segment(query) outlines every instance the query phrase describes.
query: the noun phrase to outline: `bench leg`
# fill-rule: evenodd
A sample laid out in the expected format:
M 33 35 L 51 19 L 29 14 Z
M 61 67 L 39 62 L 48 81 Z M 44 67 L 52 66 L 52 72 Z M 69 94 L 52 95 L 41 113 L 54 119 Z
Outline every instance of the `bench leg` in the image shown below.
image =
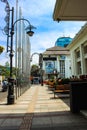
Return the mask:
M 54 99 L 55 97 L 55 91 L 54 93 Z

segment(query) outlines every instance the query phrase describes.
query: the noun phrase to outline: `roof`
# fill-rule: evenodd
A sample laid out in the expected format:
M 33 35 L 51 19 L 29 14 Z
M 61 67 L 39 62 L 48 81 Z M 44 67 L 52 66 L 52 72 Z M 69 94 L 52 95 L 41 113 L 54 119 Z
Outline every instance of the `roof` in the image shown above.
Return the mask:
M 45 53 L 44 51 L 43 54 L 44 55 L 69 55 L 70 53 L 68 49 L 63 47 L 56 46 L 46 49 Z
M 56 46 L 66 47 L 69 43 L 70 44 L 72 40 L 72 38 L 68 37 L 67 37 L 60 37 L 56 40 L 55 45 Z
M 61 21 L 59 20 L 68 21 L 74 21 L 72 20 L 77 21 L 87 21 L 87 0 L 56 0 L 55 6 L 53 14 L 53 19 L 56 21 Z
M 87 23 L 85 23 L 83 27 L 82 25 L 82 27 L 79 31 L 75 36 L 72 41 L 71 44 L 70 43 L 67 47 L 67 49 L 71 49 L 72 47 L 72 45 L 73 47 L 75 43 L 76 45 L 76 41 L 80 38 L 81 38 L 85 35 L 87 35 Z

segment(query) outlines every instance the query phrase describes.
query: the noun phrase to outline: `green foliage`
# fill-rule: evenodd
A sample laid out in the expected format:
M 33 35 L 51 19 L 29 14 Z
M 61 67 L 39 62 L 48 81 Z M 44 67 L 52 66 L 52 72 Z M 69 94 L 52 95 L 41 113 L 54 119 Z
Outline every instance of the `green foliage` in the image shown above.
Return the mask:
M 53 82 L 54 82 L 54 79 L 51 79 L 48 81 Z
M 10 67 L 8 67 L 0 65 L 0 75 L 5 76 L 7 79 L 10 75 Z M 16 68 L 13 67 L 13 75 L 16 75 Z
M 70 80 L 69 78 L 63 78 L 62 81 L 63 84 L 69 84 Z
M 7 67 L 3 66 L 0 65 L 0 75 L 7 77 L 9 77 L 10 73 L 10 70 L 7 70 Z
M 31 75 L 34 76 L 38 76 L 39 74 L 40 69 L 39 68 L 37 65 L 32 65 L 31 68 Z
M 8 60 L 5 64 L 5 67 L 9 67 L 10 66 Z
M 59 78 L 57 79 L 56 80 L 55 85 L 60 85 L 65 84 L 69 84 L 70 80 L 69 78 L 62 78 L 64 79 Z
M 18 71 L 14 66 L 13 68 L 13 76 L 16 76 L 16 71 Z
M 0 46 L 0 54 L 4 51 L 4 47 Z
M 54 75 L 52 75 L 51 74 L 50 79 L 54 80 Z

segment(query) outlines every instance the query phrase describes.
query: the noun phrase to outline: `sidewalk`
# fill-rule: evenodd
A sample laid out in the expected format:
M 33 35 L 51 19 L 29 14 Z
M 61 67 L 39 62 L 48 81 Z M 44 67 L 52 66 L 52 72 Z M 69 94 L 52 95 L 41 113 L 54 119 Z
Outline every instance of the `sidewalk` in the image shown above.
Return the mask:
M 80 115 L 76 115 L 71 113 L 70 111 L 69 102 L 69 97 L 65 98 L 59 98 L 53 99 L 54 95 L 53 95 L 52 91 L 48 90 L 47 86 L 43 86 L 36 84 L 38 85 L 32 85 L 32 87 L 28 90 L 17 100 L 15 104 L 11 105 L 6 105 L 6 99 L 2 102 L 0 102 L 0 130 L 78 130 L 87 130 L 87 119 L 83 117 L 85 116 Z

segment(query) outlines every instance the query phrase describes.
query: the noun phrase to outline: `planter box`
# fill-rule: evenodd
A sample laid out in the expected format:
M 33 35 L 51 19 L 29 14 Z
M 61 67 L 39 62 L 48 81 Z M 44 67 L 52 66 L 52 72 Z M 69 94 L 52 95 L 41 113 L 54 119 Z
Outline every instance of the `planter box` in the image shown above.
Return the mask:
M 81 109 L 85 110 L 86 109 L 87 111 L 87 82 L 83 81 L 73 81 L 69 84 L 71 84 L 70 87 L 70 109 L 72 113 L 76 113 L 80 112 Z

